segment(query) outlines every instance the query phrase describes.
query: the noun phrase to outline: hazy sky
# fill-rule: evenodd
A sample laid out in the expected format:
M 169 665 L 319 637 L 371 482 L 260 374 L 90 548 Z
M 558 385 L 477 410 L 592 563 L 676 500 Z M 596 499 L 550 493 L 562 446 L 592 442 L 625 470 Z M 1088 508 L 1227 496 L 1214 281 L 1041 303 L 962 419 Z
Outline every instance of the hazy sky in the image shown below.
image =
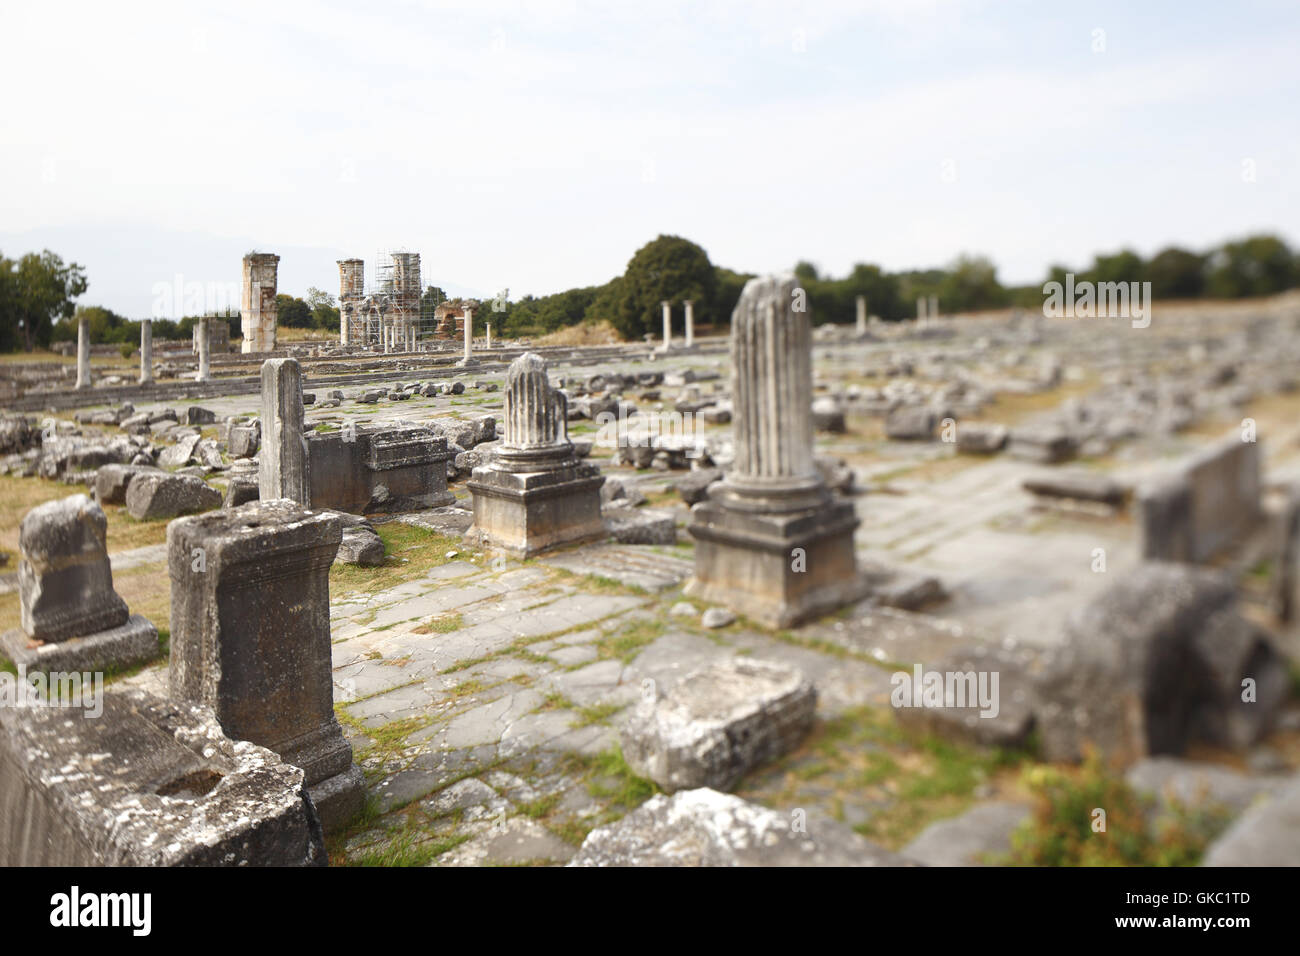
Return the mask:
M 311 284 L 338 293 L 336 258 L 402 247 L 422 252 L 426 279 L 454 292 L 536 294 L 603 282 L 621 272 L 636 248 L 663 232 L 701 243 L 715 263 L 749 271 L 783 270 L 803 258 L 836 275 L 862 260 L 894 269 L 942 265 L 964 251 L 989 255 L 1004 282 L 1040 281 L 1049 262 L 1084 266 L 1095 252 L 1129 245 L 1146 254 L 1174 241 L 1195 248 L 1259 229 L 1300 241 L 1300 5 L 1293 1 L 1217 3 L 887 2 L 514 3 L 358 2 L 70 3 L 9 0 L 1 11 L 0 250 L 10 256 L 47 245 L 87 266 L 92 285 L 83 300 L 142 316 L 159 281 L 238 282 L 240 257 L 251 248 L 281 253 L 281 290 L 300 294 Z

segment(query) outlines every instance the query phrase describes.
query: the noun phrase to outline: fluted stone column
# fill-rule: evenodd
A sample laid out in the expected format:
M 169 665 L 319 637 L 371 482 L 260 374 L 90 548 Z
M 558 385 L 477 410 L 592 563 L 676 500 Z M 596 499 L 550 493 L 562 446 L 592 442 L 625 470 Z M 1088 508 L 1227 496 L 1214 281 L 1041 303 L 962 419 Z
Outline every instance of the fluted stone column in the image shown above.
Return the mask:
M 693 315 L 693 300 L 685 300 L 684 305 L 685 327 L 685 347 L 689 348 L 693 346 L 694 342 Z
M 209 318 L 201 317 L 198 323 L 198 366 L 197 381 L 204 382 L 210 380 L 210 337 Z
M 140 331 L 141 335 L 140 350 L 140 369 L 139 384 L 151 384 L 153 380 L 152 367 L 152 319 L 144 319 L 141 323 Z
M 90 366 L 90 347 L 88 325 L 88 319 L 81 318 L 78 323 L 77 362 L 77 368 L 76 389 L 90 388 L 92 384 Z
M 492 327 L 490 322 L 486 323 L 485 322 L 486 346 L 487 350 L 492 348 Z
M 490 464 L 474 468 L 468 487 L 473 496 L 474 523 L 466 539 L 526 557 L 561 545 L 603 537 L 606 533 L 600 510 L 600 487 L 605 481 L 598 468 L 577 458 L 567 432 L 567 400 L 564 393 L 550 386 L 545 360 L 535 353 L 525 353 L 510 364 L 504 391 L 504 441 Z
M 561 445 L 568 445 L 567 428 L 567 402 L 563 393 L 550 387 L 545 360 L 535 353 L 525 353 L 513 362 L 508 370 L 504 398 L 505 446 L 509 449 L 532 450 L 553 449 Z
M 929 298 L 929 304 L 928 317 L 931 319 L 935 319 L 939 317 L 938 300 L 938 295 L 931 295 Z
M 668 300 L 661 301 L 662 312 L 663 334 L 663 347 L 665 351 L 671 348 L 671 338 L 672 334 L 671 325 L 671 304 Z
M 311 503 L 309 461 L 304 431 L 304 413 L 300 366 L 295 358 L 266 360 L 261 368 L 261 450 L 259 456 L 259 494 L 262 501 L 284 498 L 308 507 Z
M 467 306 L 464 311 L 464 350 L 463 359 L 468 362 L 472 356 L 472 324 L 473 312 L 472 308 Z
M 866 332 L 867 322 L 867 305 L 865 296 L 859 295 L 856 298 L 856 330 L 858 334 L 862 334 Z
M 757 498 L 762 510 L 796 510 L 818 504 L 824 497 L 824 488 L 813 460 L 811 325 L 807 312 L 792 311 L 798 281 L 790 275 L 754 280 L 748 283 L 733 314 L 731 340 L 731 382 L 735 460 L 730 474 L 733 486 L 742 497 Z
M 919 296 L 917 300 L 916 315 L 918 322 L 924 320 L 926 317 L 926 307 L 927 301 L 924 296 Z
M 813 459 L 811 324 L 808 312 L 796 310 L 798 280 L 790 274 L 777 277 L 758 277 L 747 282 L 731 319 L 731 348 L 734 463 L 724 479 L 710 488 L 709 499 L 693 506 L 688 531 L 696 538 L 695 573 L 686 593 L 725 605 L 777 628 L 804 622 L 863 595 L 867 584 L 857 574 L 852 534 L 858 523 L 852 502 L 833 496 L 820 476 Z

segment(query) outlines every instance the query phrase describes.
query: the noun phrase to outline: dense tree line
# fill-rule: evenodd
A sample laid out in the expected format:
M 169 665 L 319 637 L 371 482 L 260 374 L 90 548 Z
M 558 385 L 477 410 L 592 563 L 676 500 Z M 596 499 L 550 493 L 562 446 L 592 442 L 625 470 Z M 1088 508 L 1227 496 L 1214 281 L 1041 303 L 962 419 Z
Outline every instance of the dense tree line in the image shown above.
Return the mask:
M 544 333 L 583 321 L 608 320 L 624 338 L 638 338 L 647 332 L 661 334 L 661 300 L 670 300 L 679 324 L 681 302 L 693 299 L 697 323 L 725 325 L 749 275 L 712 264 L 701 246 L 679 237 L 661 236 L 635 252 L 624 273 L 604 285 L 580 288 L 540 297 L 529 296 L 508 305 L 503 324 L 510 334 Z M 807 292 L 814 323 L 855 321 L 857 295 L 866 297 L 869 313 L 891 321 L 914 317 L 918 297 L 936 296 L 943 313 L 966 312 L 1013 306 L 1040 308 L 1043 302 L 1042 284 L 1005 287 L 998 279 L 995 266 L 984 256 L 962 255 L 944 268 L 891 273 L 874 264 L 857 264 L 845 277 L 824 276 L 810 262 L 800 262 L 793 268 Z M 1076 282 L 1151 282 L 1155 299 L 1234 298 L 1268 295 L 1300 286 L 1300 256 L 1277 236 L 1261 235 L 1228 242 L 1201 253 L 1171 246 L 1146 259 L 1131 250 L 1097 255 L 1089 266 L 1077 270 L 1061 265 L 1052 265 L 1044 281 L 1062 281 L 1066 272 L 1074 272 Z
M 725 326 L 749 274 L 714 265 L 703 248 L 685 238 L 662 235 L 637 250 L 622 273 L 604 284 L 505 302 L 483 299 L 476 315 L 507 335 L 543 334 L 583 322 L 608 321 L 626 340 L 661 332 L 661 301 L 673 302 L 676 327 L 680 328 L 682 303 L 690 298 L 698 325 Z M 1082 270 L 1053 264 L 1044 281 L 1064 281 L 1065 273 L 1074 272 L 1076 282 L 1149 282 L 1156 300 L 1207 298 L 1228 299 L 1268 295 L 1300 286 L 1300 256 L 1276 235 L 1256 235 L 1218 245 L 1203 252 L 1170 246 L 1147 259 L 1128 249 L 1098 255 Z M 944 268 L 891 273 L 874 264 L 856 264 L 845 277 L 824 276 L 808 261 L 793 268 L 807 292 L 814 323 L 855 321 L 857 295 L 865 296 L 870 313 L 891 321 L 915 316 L 917 298 L 936 296 L 943 313 L 964 312 L 1011 306 L 1038 308 L 1044 303 L 1042 285 L 1003 286 L 991 261 L 982 256 L 961 256 Z M 74 305 L 87 288 L 84 269 L 47 250 L 12 259 L 0 255 L 0 351 L 47 347 L 54 341 L 76 338 L 76 317 L 88 317 L 92 342 L 138 343 L 139 324 L 102 307 Z M 340 314 L 332 295 L 311 287 L 303 298 L 277 295 L 280 325 L 337 332 Z M 155 338 L 188 338 L 196 318 L 153 320 Z M 441 288 L 428 286 L 421 300 L 421 311 L 429 315 L 449 298 Z M 238 313 L 228 313 L 232 338 L 240 335 Z

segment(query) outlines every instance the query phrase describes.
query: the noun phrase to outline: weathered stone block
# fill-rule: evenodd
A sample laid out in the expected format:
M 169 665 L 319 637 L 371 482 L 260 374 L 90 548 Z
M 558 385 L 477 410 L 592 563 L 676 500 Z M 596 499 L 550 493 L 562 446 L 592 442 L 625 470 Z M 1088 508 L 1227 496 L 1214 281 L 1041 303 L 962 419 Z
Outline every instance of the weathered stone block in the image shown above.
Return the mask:
M 260 440 L 261 430 L 259 422 L 255 421 L 251 424 L 231 426 L 229 433 L 228 446 L 230 457 L 235 458 L 251 458 L 257 454 L 260 446 Z
M 1069 460 L 1075 457 L 1077 450 L 1076 443 L 1064 429 L 1057 426 L 1046 425 L 1044 426 L 1024 426 L 1016 428 L 1010 432 L 1007 449 L 1009 455 L 1019 459 L 1044 464 L 1055 464 Z
M 196 513 L 218 507 L 222 504 L 222 494 L 196 476 L 155 472 L 148 472 L 136 476 L 127 488 L 126 505 L 128 512 L 138 520 L 170 519 L 180 515 Z
M 630 867 L 659 866 L 906 866 L 914 863 L 867 841 L 847 827 L 827 819 L 818 821 L 804 832 L 793 826 L 790 816 L 711 789 L 703 788 L 654 797 L 619 821 L 593 830 L 568 866 L 607 866 Z
M 346 821 L 360 808 L 363 796 L 360 777 L 333 711 L 329 617 L 329 570 L 341 543 L 340 520 L 333 514 L 308 511 L 284 499 L 244 505 L 230 510 L 176 521 L 168 527 L 169 572 L 172 580 L 171 697 L 212 707 L 227 735 L 268 747 L 305 772 L 305 783 L 327 829 Z
M 174 445 L 167 447 L 160 453 L 158 461 L 159 466 L 165 468 L 178 468 L 188 465 L 200 440 L 198 433 L 192 433 L 179 438 Z
M 1043 665 L 1040 656 L 1029 650 L 979 644 L 954 650 L 930 667 L 896 672 L 891 681 L 891 702 L 897 722 L 915 731 L 978 746 L 1009 748 L 1023 747 L 1028 743 L 1039 705 L 1036 681 Z M 939 701 L 927 700 L 924 682 L 932 674 L 953 682 L 944 685 Z
M 129 615 L 124 623 L 89 634 L 45 643 L 34 641 L 17 628 L 0 635 L 0 653 L 29 673 L 89 673 L 113 671 L 154 660 L 160 655 L 157 629 L 151 622 L 139 615 Z
M 385 547 L 383 541 L 370 525 L 354 525 L 343 530 L 341 544 L 335 560 L 335 564 L 349 564 L 367 567 L 374 567 L 383 565 L 385 558 Z
M 1252 866 L 1270 867 L 1295 866 L 1300 857 L 1300 775 L 1296 775 L 1283 792 L 1250 808 L 1220 837 L 1209 847 L 1202 862 L 1207 867 Z
M 474 523 L 469 535 L 489 546 L 527 557 L 562 545 L 603 538 L 607 533 L 601 512 L 599 492 L 604 479 L 596 466 L 575 462 L 567 466 L 544 472 L 516 473 L 497 469 L 495 462 L 475 469 L 468 485 L 473 495 Z
M 308 436 L 307 445 L 310 462 L 310 499 L 312 507 L 357 514 L 417 510 L 450 505 L 456 498 L 447 488 L 447 461 L 452 457 L 444 438 L 421 426 L 361 426 L 344 433 L 316 433 Z
M 869 582 L 857 573 L 853 534 L 859 522 L 851 502 L 830 500 L 820 508 L 773 514 L 747 512 L 726 506 L 715 499 L 693 505 L 688 531 L 695 540 L 695 574 L 686 587 L 686 594 L 736 609 L 751 618 L 772 627 L 790 627 L 818 617 L 868 594 Z M 726 486 L 725 481 L 713 486 L 711 494 Z
M 957 452 L 964 454 L 993 454 L 1002 450 L 1007 441 L 1009 430 L 1006 426 L 963 422 L 956 428 Z
M 1124 485 L 1105 475 L 1089 472 L 1071 471 L 1057 474 L 1038 476 L 1024 480 L 1022 484 L 1026 491 L 1042 497 L 1071 499 L 1098 503 L 1116 507 L 1124 506 L 1129 491 Z
M 1264 634 L 1236 612 L 1232 581 L 1217 573 L 1179 564 L 1143 563 L 1068 620 L 1064 644 L 1053 650 L 1036 687 L 1041 704 L 1036 715 L 1045 758 L 1053 760 L 1078 759 L 1089 741 L 1103 753 L 1128 762 L 1153 754 L 1179 754 L 1195 739 L 1221 746 L 1246 747 L 1265 733 L 1289 695 L 1286 663 Z M 1253 681 L 1254 700 L 1243 700 L 1243 680 Z
M 932 440 L 936 419 L 935 413 L 927 407 L 919 405 L 904 405 L 893 409 L 886 417 L 884 425 L 886 437 L 896 440 L 927 441 Z
M 158 469 L 146 466 L 115 464 L 108 464 L 97 469 L 94 485 L 96 499 L 102 504 L 124 504 L 127 490 L 131 481 L 138 475 L 144 473 L 157 473 Z
M 811 728 L 816 708 L 816 691 L 798 670 L 784 665 L 748 658 L 731 658 L 691 672 L 661 698 L 643 698 L 620 733 L 623 756 L 633 771 L 654 781 L 667 792 L 704 787 L 727 790 L 750 771 L 794 749 Z
M 715 468 L 702 468 L 693 470 L 686 476 L 675 481 L 673 486 L 685 503 L 692 505 L 707 499 L 708 488 L 722 478 L 722 470 Z
M 630 507 L 611 507 L 604 510 L 604 522 L 609 534 L 617 541 L 624 544 L 671 545 L 676 544 L 676 523 L 672 512 L 652 509 L 638 509 Z
M 811 407 L 811 413 L 815 429 L 819 431 L 835 434 L 844 434 L 847 430 L 845 409 L 835 398 L 828 396 L 823 396 L 814 400 Z
M 303 792 L 303 773 L 268 750 L 224 736 L 210 710 L 158 700 L 136 690 L 102 694 L 103 713 L 93 720 L 74 710 L 48 706 L 0 707 L 0 866 L 109 866 L 246 865 L 279 866 L 322 865 L 327 861 L 319 819 Z
M 21 628 L 29 638 L 52 643 L 117 627 L 128 620 L 128 607 L 113 589 L 111 568 L 106 547 L 107 519 L 99 505 L 83 494 L 39 505 L 27 513 L 20 524 L 19 546 L 22 557 L 19 567 L 20 608 Z
M 222 504 L 225 509 L 233 508 L 260 499 L 260 487 L 258 479 L 254 476 L 238 475 L 232 475 L 229 479 Z
M 1241 440 L 1240 432 L 1235 429 L 1220 442 L 1193 457 L 1172 473 L 1140 489 L 1137 497 L 1142 557 L 1152 560 L 1170 560 L 1200 563 L 1210 560 L 1256 527 L 1261 520 L 1259 444 Z

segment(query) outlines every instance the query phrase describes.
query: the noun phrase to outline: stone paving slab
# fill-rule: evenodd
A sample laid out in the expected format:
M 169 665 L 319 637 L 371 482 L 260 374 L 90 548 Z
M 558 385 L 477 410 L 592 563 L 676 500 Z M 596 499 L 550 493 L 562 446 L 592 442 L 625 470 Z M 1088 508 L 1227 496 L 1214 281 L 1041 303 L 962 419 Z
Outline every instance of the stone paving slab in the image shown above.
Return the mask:
M 512 817 L 500 825 L 493 824 L 469 841 L 439 858 L 434 865 L 449 866 L 516 865 L 527 863 L 561 863 L 573 858 L 576 848 L 557 837 L 540 824 L 523 817 Z
M 543 563 L 581 574 L 594 575 L 615 580 L 624 585 L 638 587 L 648 591 L 659 591 L 679 585 L 693 573 L 693 564 L 691 560 L 664 554 L 649 546 L 603 544 L 544 558 Z

